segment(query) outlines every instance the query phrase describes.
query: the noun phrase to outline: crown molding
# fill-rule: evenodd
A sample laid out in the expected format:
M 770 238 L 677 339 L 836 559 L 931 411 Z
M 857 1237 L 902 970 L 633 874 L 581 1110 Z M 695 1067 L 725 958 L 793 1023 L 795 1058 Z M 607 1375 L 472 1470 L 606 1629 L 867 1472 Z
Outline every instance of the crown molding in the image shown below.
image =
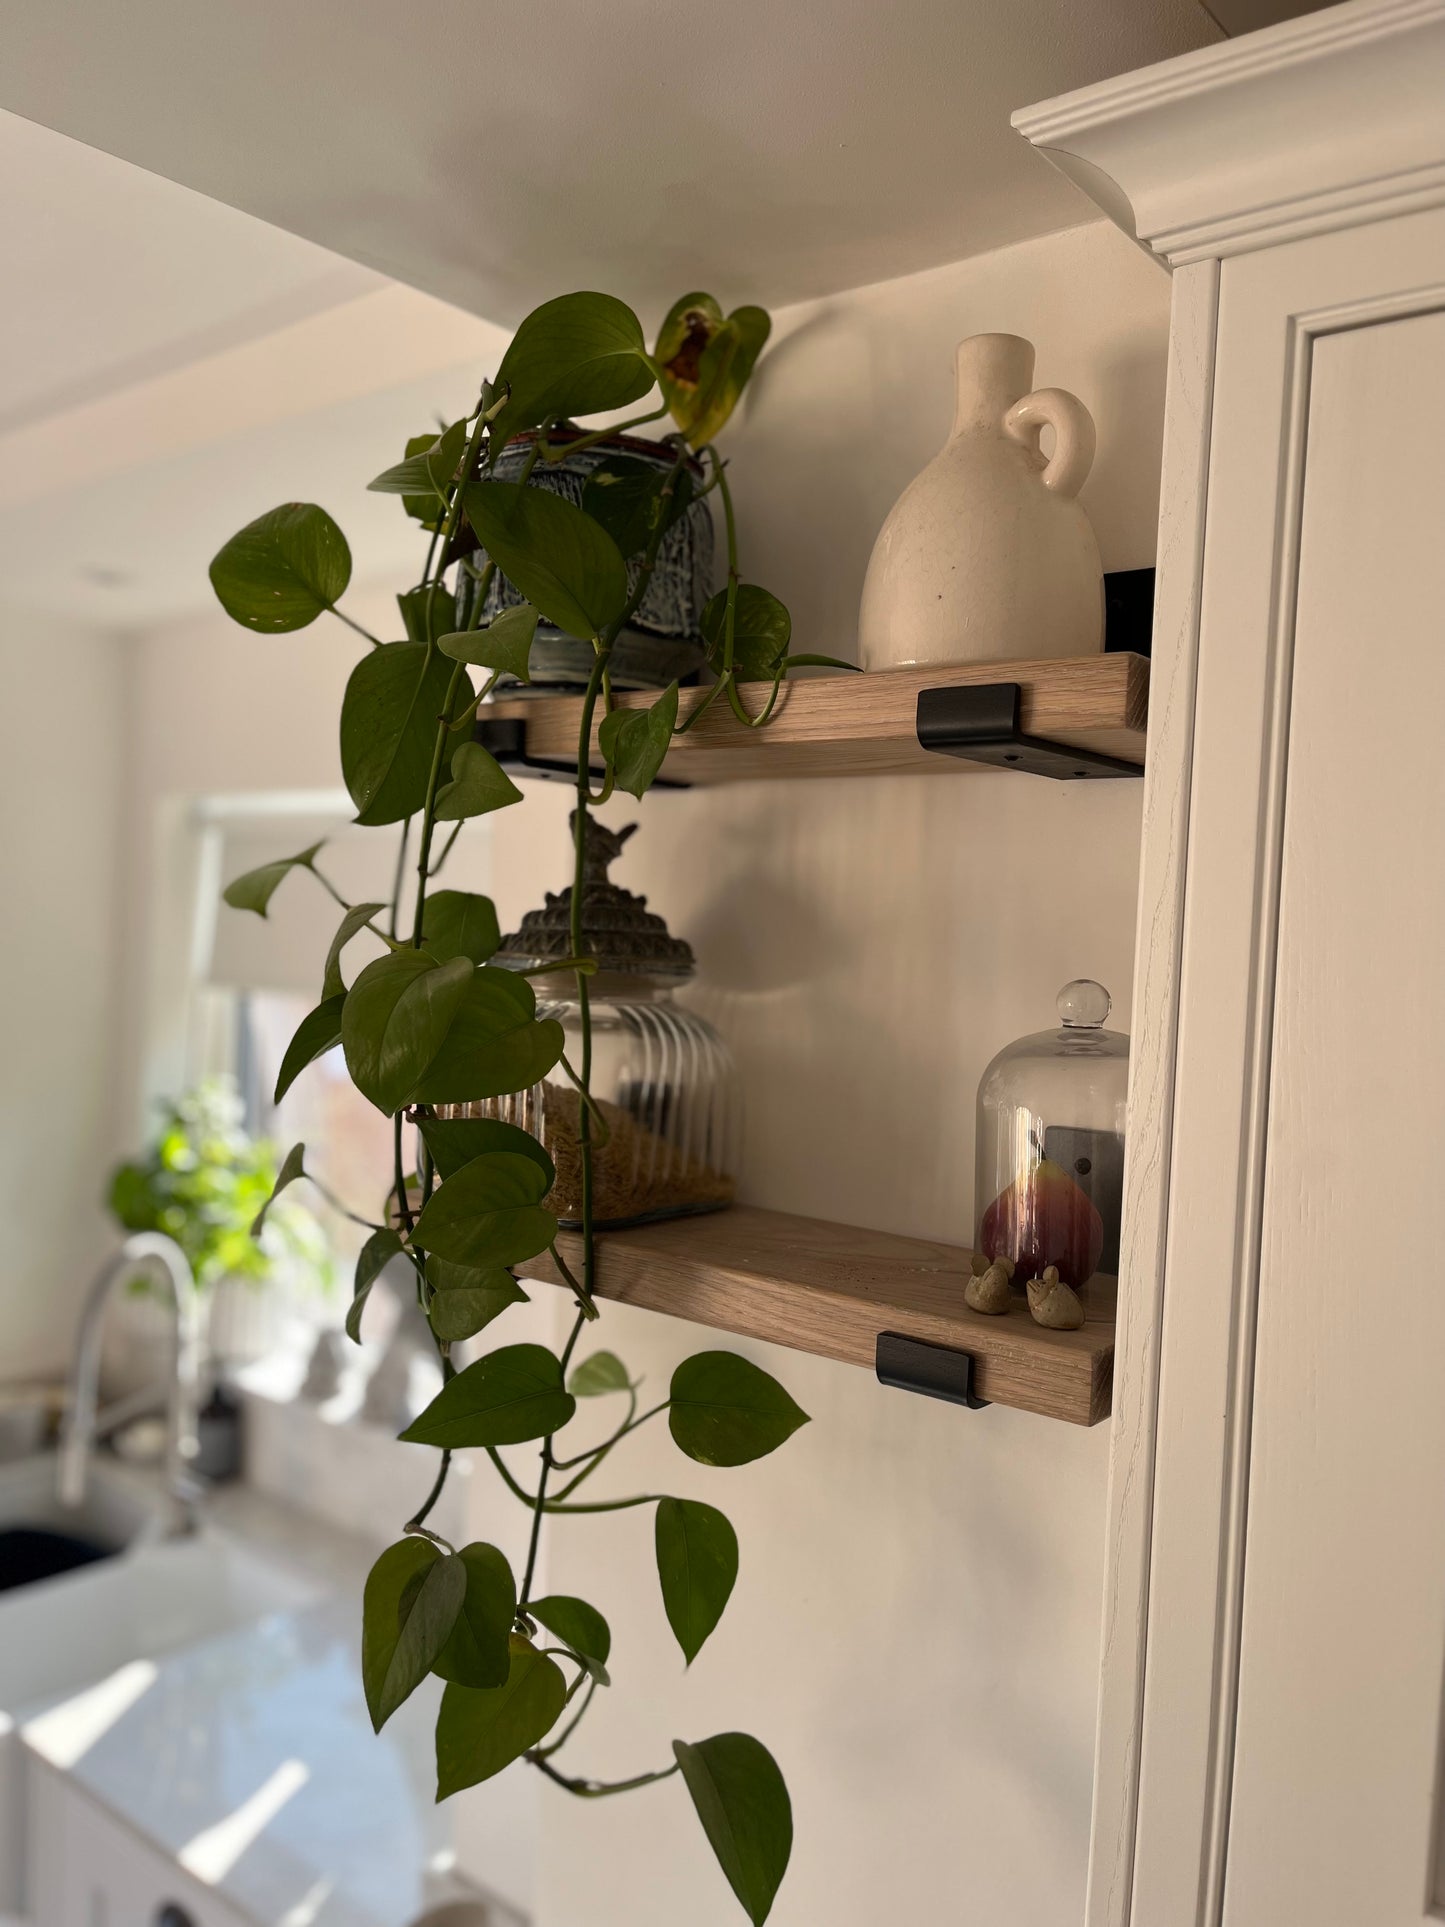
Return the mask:
M 1445 202 L 1445 0 L 1350 0 L 1340 5 L 1019 111 L 1011 123 L 1129 234 L 1169 266 L 1243 251 L 1316 232 Z

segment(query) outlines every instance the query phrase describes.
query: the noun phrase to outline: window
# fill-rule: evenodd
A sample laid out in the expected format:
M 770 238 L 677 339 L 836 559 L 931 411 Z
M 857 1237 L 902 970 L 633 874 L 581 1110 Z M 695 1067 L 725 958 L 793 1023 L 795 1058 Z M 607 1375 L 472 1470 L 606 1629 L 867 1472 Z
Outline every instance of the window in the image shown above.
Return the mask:
M 307 1167 L 349 1210 L 379 1223 L 394 1180 L 394 1149 L 390 1124 L 351 1084 L 339 1046 L 309 1067 L 276 1105 L 273 1098 L 278 1069 L 293 1033 L 313 1004 L 295 991 L 245 991 L 235 996 L 236 1072 L 245 1105 L 247 1127 L 253 1134 L 272 1138 L 282 1150 L 299 1141 L 307 1145 Z M 329 1246 L 348 1272 L 368 1232 L 329 1204 L 313 1187 L 306 1202 L 325 1227 Z M 415 1168 L 415 1132 L 409 1125 L 403 1135 L 403 1163 L 408 1174 Z
M 319 999 L 324 960 L 342 911 L 314 880 L 297 871 L 280 885 L 264 920 L 221 903 L 224 884 L 250 867 L 325 842 L 318 864 L 342 896 L 352 902 L 390 899 L 399 833 L 357 829 L 345 793 L 312 791 L 198 798 L 162 814 L 169 833 L 154 930 L 146 1084 L 150 1094 L 172 1096 L 210 1074 L 235 1074 L 243 1097 L 247 1127 L 285 1149 L 299 1140 L 307 1145 L 307 1166 L 345 1207 L 378 1223 L 395 1176 L 391 1124 L 351 1086 L 339 1048 L 305 1069 L 277 1106 L 272 1098 L 279 1066 L 296 1027 Z M 367 1231 L 308 1187 L 307 1204 L 321 1222 L 343 1284 Z M 485 892 L 491 879 L 487 837 L 474 831 L 448 865 L 447 886 Z M 347 1304 L 345 1289 L 295 1305 L 308 1324 L 339 1323 Z M 343 964 L 349 981 L 383 946 L 364 930 L 347 950 Z M 403 1138 L 404 1169 L 415 1168 L 415 1132 L 407 1126 Z

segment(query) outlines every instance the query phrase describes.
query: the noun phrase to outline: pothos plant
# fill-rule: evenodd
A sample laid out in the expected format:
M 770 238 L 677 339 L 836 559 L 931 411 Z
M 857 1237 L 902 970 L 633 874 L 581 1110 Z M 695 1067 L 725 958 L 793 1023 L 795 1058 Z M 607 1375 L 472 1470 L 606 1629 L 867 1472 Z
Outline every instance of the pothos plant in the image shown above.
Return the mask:
M 431 538 L 419 583 L 398 597 L 405 639 L 382 641 L 339 608 L 352 568 L 344 534 L 319 506 L 287 503 L 246 526 L 213 559 L 210 580 L 229 615 L 258 633 L 291 632 L 330 612 L 368 645 L 349 678 L 340 715 L 341 767 L 361 825 L 402 827 L 390 902 L 347 903 L 318 866 L 319 845 L 236 878 L 225 900 L 261 915 L 289 871 L 308 871 L 341 907 L 316 1006 L 302 1021 L 283 1058 L 276 1095 L 339 1042 L 354 1085 L 391 1122 L 393 1189 L 360 1254 L 347 1330 L 358 1339 L 368 1290 L 388 1262 L 408 1261 L 441 1358 L 442 1390 L 402 1436 L 441 1451 L 429 1494 L 373 1568 L 365 1587 L 362 1662 L 367 1703 L 377 1730 L 429 1673 L 445 1681 L 435 1735 L 439 1800 L 523 1759 L 572 1796 L 600 1799 L 680 1774 L 729 1883 L 753 1923 L 766 1920 L 792 1850 L 791 1803 L 779 1768 L 760 1741 L 739 1732 L 674 1745 L 671 1763 L 605 1783 L 563 1766 L 597 1690 L 609 1687 L 610 1627 L 590 1602 L 534 1590 L 543 1519 L 652 1505 L 662 1604 L 689 1665 L 719 1621 L 738 1575 L 737 1535 L 716 1507 L 659 1493 L 607 1500 L 574 1497 L 628 1435 L 664 1414 L 677 1448 L 704 1466 L 737 1466 L 774 1451 L 807 1419 L 781 1384 L 741 1356 L 715 1349 L 688 1358 L 673 1375 L 667 1399 L 639 1414 L 637 1384 L 611 1351 L 573 1359 L 596 1305 L 590 1021 L 582 881 L 588 811 L 618 789 L 643 797 L 676 735 L 720 700 L 749 728 L 764 724 L 795 662 L 785 605 L 739 574 L 734 508 L 716 438 L 733 412 L 770 330 L 767 313 L 691 293 L 672 307 L 649 354 L 637 316 L 612 296 L 581 292 L 546 303 L 526 317 L 468 417 L 417 439 L 370 487 L 395 494 Z M 471 731 L 477 709 L 504 674 L 524 679 L 539 618 L 593 647 L 578 737 L 570 960 L 580 1018 L 579 1063 L 566 1062 L 562 1026 L 539 1016 L 528 976 L 488 963 L 501 939 L 490 900 L 435 884 L 464 823 L 518 804 L 522 794 Z M 716 491 L 726 529 L 727 583 L 704 607 L 701 626 L 714 682 L 682 717 L 676 682 L 647 707 L 615 706 L 609 669 L 614 645 L 646 592 L 664 536 L 692 500 Z M 529 1089 L 559 1064 L 577 1086 L 582 1205 L 580 1276 L 558 1250 L 549 1152 L 535 1137 L 497 1118 L 438 1114 Z M 506 1487 L 534 1516 L 521 1580 L 495 1545 L 452 1546 L 428 1524 L 455 1451 L 484 1450 Z M 548 1251 L 575 1298 L 576 1316 L 560 1355 L 536 1343 L 501 1345 L 457 1371 L 450 1353 L 525 1297 L 515 1272 Z M 612 455 L 590 476 L 580 505 L 527 483 L 535 467 L 670 414 L 665 467 Z M 560 1439 L 584 1399 L 624 1399 L 625 1415 L 599 1444 L 570 1452 Z M 561 422 L 638 403 L 658 389 L 660 403 L 615 428 L 554 439 Z M 342 952 L 364 928 L 383 940 L 385 952 L 345 983 Z M 498 479 L 498 455 L 518 435 L 526 456 L 518 480 Z M 502 1453 L 528 1441 L 541 1448 L 533 1484 Z M 526 601 L 500 610 L 487 594 L 498 569 Z M 302 1144 L 286 1157 L 275 1190 L 307 1174 Z M 418 1126 L 418 1170 L 405 1170 L 403 1123 Z

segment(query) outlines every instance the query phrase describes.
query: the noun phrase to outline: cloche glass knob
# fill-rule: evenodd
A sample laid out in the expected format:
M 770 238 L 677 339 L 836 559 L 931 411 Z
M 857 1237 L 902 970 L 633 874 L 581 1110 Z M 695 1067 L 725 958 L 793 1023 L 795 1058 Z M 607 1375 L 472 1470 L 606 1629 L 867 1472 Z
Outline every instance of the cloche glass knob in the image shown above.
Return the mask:
M 1077 979 L 1066 984 L 1057 995 L 1056 1006 L 1061 1024 L 1068 1029 L 1095 1028 L 1102 1026 L 1110 1014 L 1112 999 L 1106 988 L 1095 980 Z

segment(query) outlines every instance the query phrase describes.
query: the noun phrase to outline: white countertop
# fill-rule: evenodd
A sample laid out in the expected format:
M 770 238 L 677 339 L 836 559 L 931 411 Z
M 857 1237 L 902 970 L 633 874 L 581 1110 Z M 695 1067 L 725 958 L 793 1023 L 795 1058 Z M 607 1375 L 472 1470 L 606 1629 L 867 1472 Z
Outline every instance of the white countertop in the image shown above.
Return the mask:
M 94 1684 L 24 1708 L 17 1723 L 24 1746 L 244 1914 L 267 1927 L 408 1927 L 425 1905 L 467 1890 L 451 1880 L 451 1815 L 436 1807 L 432 1732 L 441 1683 L 428 1680 L 376 1737 L 367 1715 L 359 1674 L 360 1584 L 370 1557 L 364 1547 L 256 1494 L 234 1487 L 215 1496 L 200 1542 L 204 1556 L 220 1558 L 228 1546 L 283 1561 L 309 1584 L 277 1610 L 194 1643 L 121 1666 Z
M 72 1759 L 73 1701 L 24 1721 L 24 1743 L 225 1899 L 267 1925 L 304 1917 L 310 1927 L 405 1927 L 439 1891 L 436 1878 L 451 1865 L 449 1819 L 434 1803 L 432 1732 L 439 1686 L 429 1681 L 377 1736 L 371 1731 L 359 1680 L 359 1601 L 334 1599 L 307 1611 L 280 1613 L 153 1662 L 153 1675 L 77 1758 Z

